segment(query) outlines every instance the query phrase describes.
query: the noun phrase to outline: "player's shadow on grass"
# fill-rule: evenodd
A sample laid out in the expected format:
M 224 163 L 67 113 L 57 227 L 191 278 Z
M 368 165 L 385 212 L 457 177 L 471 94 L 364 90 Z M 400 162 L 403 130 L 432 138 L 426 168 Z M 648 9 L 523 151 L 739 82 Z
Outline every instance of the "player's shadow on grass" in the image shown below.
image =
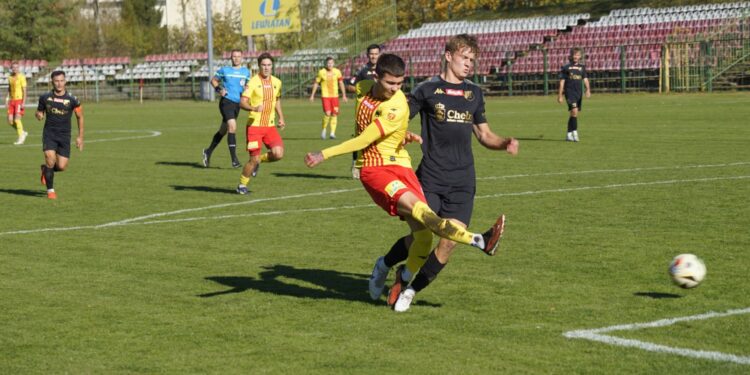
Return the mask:
M 213 297 L 227 294 L 240 293 L 251 290 L 301 298 L 322 299 L 338 299 L 382 305 L 383 301 L 372 301 L 367 291 L 369 275 L 349 273 L 330 270 L 297 268 L 285 265 L 276 265 L 272 266 L 264 266 L 258 278 L 239 276 L 212 276 L 204 278 L 231 288 L 227 290 L 197 295 L 203 298 Z M 439 307 L 443 305 L 416 300 L 414 304 L 422 306 Z M 314 285 L 316 287 L 306 286 L 302 284 Z
M 23 189 L 0 189 L 0 193 L 4 193 L 18 195 L 41 197 L 46 196 L 46 191 L 31 190 Z
M 537 137 L 518 137 L 514 138 L 520 141 L 545 141 L 559 142 L 563 142 L 567 141 L 563 138 L 546 138 L 542 135 L 541 135 Z
M 275 172 L 271 174 L 277 177 L 281 177 L 288 178 L 288 177 L 295 178 L 300 178 L 321 179 L 337 179 L 352 180 L 351 176 L 344 176 L 326 175 L 311 173 L 289 173 Z
M 644 297 L 648 297 L 654 299 L 667 299 L 682 298 L 683 296 L 675 294 L 670 293 L 652 292 L 637 292 L 633 294 L 635 295 L 634 296 Z
M 172 188 L 177 191 L 197 191 L 215 193 L 221 193 L 237 195 L 236 189 L 221 188 L 206 186 L 193 186 L 175 185 L 171 185 Z
M 201 163 L 197 162 L 193 162 L 171 161 L 158 161 L 154 164 L 159 165 L 177 166 L 184 167 L 189 167 L 201 169 L 206 169 Z

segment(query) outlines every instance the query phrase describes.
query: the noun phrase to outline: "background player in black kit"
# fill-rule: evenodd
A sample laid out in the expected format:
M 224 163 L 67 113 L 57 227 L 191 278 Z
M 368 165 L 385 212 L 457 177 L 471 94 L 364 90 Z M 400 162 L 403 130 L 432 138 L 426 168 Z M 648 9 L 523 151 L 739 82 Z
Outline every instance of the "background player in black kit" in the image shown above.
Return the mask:
M 469 226 L 476 187 L 472 141 L 472 134 L 486 149 L 505 150 L 514 156 L 518 151 L 518 140 L 501 137 L 492 132 L 486 120 L 482 88 L 465 79 L 473 71 L 478 48 L 476 37 L 462 34 L 449 39 L 445 48 L 446 69 L 441 75 L 433 77 L 418 85 L 409 97 L 410 113 L 411 118 L 420 113 L 423 157 L 416 173 L 430 208 L 442 217 L 449 218 L 463 227 Z M 377 260 L 370 281 L 370 292 L 373 299 L 379 298 L 384 288 L 384 284 L 390 268 L 409 257 L 418 256 L 426 260 L 409 287 L 404 288 L 412 278 L 404 267 L 400 267 L 387 301 L 397 311 L 407 311 L 415 294 L 425 288 L 438 274 L 447 262 L 457 243 L 441 239 L 436 248 L 429 254 L 409 254 L 408 249 L 412 240 L 408 235 L 398 240 L 387 254 Z
M 53 91 L 40 95 L 36 116 L 39 121 L 46 118 L 43 133 L 43 150 L 45 157 L 45 164 L 41 165 L 41 181 L 47 188 L 47 195 L 49 199 L 56 199 L 57 196 L 53 186 L 55 172 L 60 172 L 66 170 L 70 154 L 71 128 L 71 118 L 74 112 L 77 118 L 78 134 L 76 141 L 76 146 L 79 150 L 83 150 L 84 140 L 84 121 L 81 103 L 77 98 L 69 93 L 65 88 L 66 82 L 65 73 L 61 71 L 53 71 L 50 76 L 54 87 Z
M 579 142 L 577 130 L 578 124 L 577 118 L 578 114 L 581 110 L 583 93 L 582 93 L 581 80 L 585 88 L 586 99 L 590 97 L 590 88 L 589 81 L 586 74 L 585 66 L 579 63 L 582 56 L 582 50 L 579 48 L 574 48 L 570 50 L 569 60 L 569 64 L 562 66 L 560 73 L 560 79 L 558 95 L 558 101 L 561 105 L 564 99 L 567 104 L 570 115 L 568 121 L 566 141 Z

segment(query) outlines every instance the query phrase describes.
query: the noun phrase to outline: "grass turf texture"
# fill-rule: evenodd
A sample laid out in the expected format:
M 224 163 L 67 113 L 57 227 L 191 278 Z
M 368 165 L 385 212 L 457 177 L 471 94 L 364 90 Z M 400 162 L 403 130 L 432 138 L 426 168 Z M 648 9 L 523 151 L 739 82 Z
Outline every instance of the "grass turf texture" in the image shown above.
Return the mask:
M 210 169 L 199 167 L 200 157 L 220 121 L 215 103 L 169 102 L 86 104 L 86 145 L 83 152 L 73 151 L 69 170 L 55 176 L 58 201 L 48 201 L 39 182 L 41 124 L 27 114 L 24 121 L 31 134 L 25 146 L 11 146 L 15 134 L 7 127 L 0 135 L 3 170 L 0 182 L 0 254 L 1 300 L 0 373 L 283 373 L 735 373 L 747 373 L 748 365 L 702 360 L 563 338 L 565 332 L 747 307 L 750 212 L 747 198 L 750 194 L 750 97 L 746 94 L 600 96 L 585 101 L 580 121 L 580 144 L 564 142 L 566 110 L 551 97 L 489 98 L 486 113 L 495 132 L 521 139 L 521 154 L 514 158 L 475 146 L 478 186 L 472 228 L 483 230 L 503 211 L 510 221 L 498 256 L 491 258 L 472 248 L 462 246 L 433 285 L 418 295 L 410 311 L 401 315 L 369 300 L 366 281 L 373 263 L 407 228 L 374 206 L 359 183 L 349 178 L 350 157 L 342 156 L 309 170 L 303 165 L 303 154 L 347 139 L 351 129 L 353 104 L 343 104 L 337 141 L 320 141 L 320 103 L 284 100 L 288 129 L 282 133 L 287 150 L 283 161 L 262 166 L 248 197 L 234 194 L 240 170 L 231 168 L 225 140 L 215 151 Z M 625 333 L 621 336 L 663 344 L 749 356 L 747 315 Z M 688 292 L 671 285 L 666 269 L 673 256 L 687 251 L 705 260 L 709 272 L 703 285 Z M 82 229 L 22 233 L 18 231 L 71 227 Z M 409 146 L 417 166 L 419 147 Z

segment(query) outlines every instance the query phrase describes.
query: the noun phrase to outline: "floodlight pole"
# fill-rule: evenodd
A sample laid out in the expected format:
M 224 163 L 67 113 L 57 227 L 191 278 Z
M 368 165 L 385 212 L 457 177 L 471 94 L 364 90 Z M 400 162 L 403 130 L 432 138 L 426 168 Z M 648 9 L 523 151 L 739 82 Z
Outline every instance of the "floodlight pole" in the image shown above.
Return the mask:
M 212 19 L 211 0 L 206 0 L 207 29 L 207 40 L 208 42 L 207 51 L 208 63 L 207 61 L 208 73 L 208 78 L 210 82 L 213 71 L 213 40 L 212 23 Z M 209 100 L 214 102 L 214 90 L 209 89 Z

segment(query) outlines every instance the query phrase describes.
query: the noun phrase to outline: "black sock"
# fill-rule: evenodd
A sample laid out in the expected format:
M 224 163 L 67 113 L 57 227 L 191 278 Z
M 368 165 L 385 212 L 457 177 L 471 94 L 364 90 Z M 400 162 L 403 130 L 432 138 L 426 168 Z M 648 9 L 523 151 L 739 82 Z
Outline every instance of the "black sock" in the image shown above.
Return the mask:
M 574 125 L 576 118 L 574 117 L 569 117 L 568 123 L 567 126 L 567 132 L 572 132 L 574 129 L 575 131 Z
M 223 137 L 223 135 L 219 132 L 217 131 L 214 135 L 211 143 L 209 147 L 208 146 L 208 151 L 210 154 L 221 141 Z
M 577 131 L 578 124 L 577 117 L 573 117 L 572 120 L 572 131 Z
M 234 133 L 228 133 L 227 137 L 227 141 L 229 149 L 230 154 L 232 161 L 236 161 L 237 160 L 236 149 L 236 134 Z
M 390 268 L 403 261 L 407 259 L 408 255 L 408 248 L 406 245 L 406 237 L 402 237 L 394 243 L 390 250 L 384 257 L 384 262 L 386 266 Z
M 445 264 L 440 263 L 435 254 L 433 249 L 424 265 L 422 266 L 411 284 L 412 288 L 418 292 L 427 287 L 437 276 L 445 266 Z
M 61 170 L 57 164 L 55 164 L 54 169 L 54 171 L 59 172 L 63 171 Z
M 46 186 L 48 190 L 53 188 L 54 173 L 54 169 L 46 166 L 44 168 L 44 173 L 46 182 Z
M 358 160 L 357 159 L 357 152 L 353 152 L 352 155 L 353 162 L 354 161 Z

